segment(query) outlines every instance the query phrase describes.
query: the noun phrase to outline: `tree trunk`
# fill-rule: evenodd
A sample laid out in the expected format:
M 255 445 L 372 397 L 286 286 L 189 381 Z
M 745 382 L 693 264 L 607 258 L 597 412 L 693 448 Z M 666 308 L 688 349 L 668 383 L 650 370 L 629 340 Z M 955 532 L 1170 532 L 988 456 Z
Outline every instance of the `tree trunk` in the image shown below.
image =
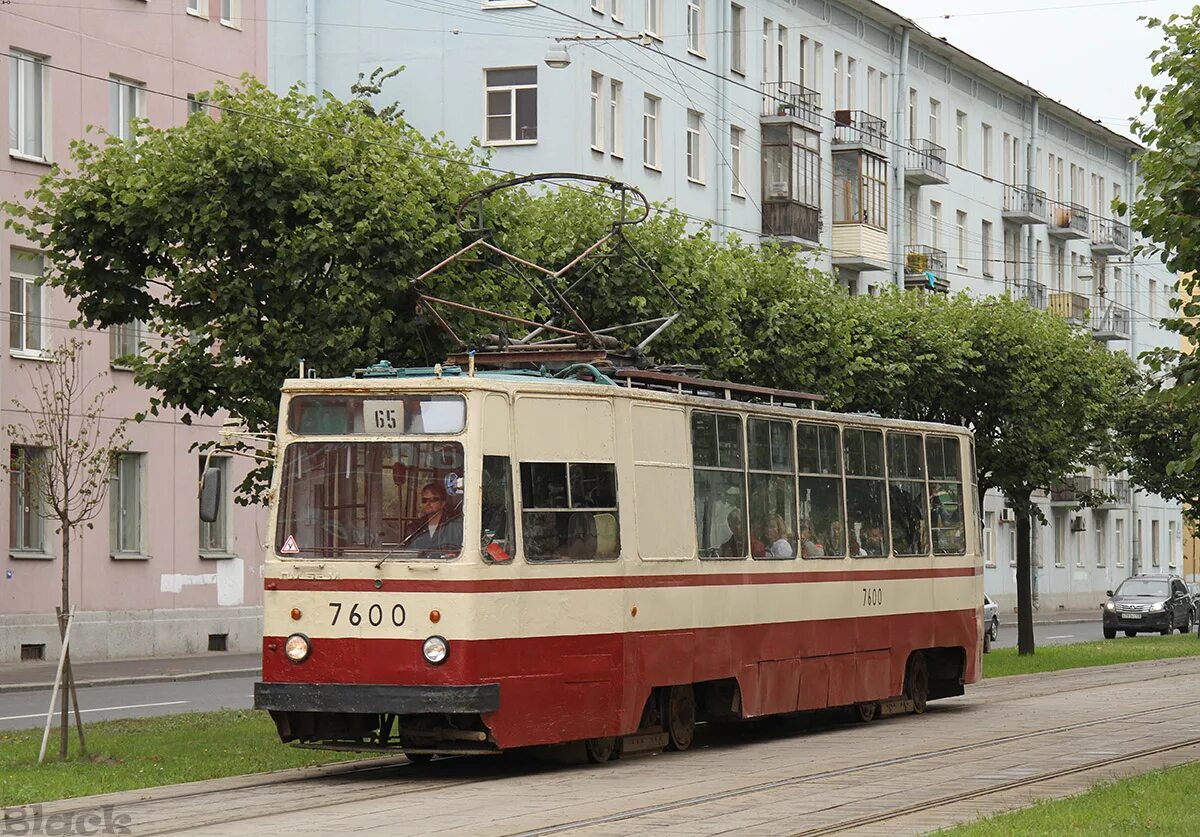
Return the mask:
M 67 619 L 70 612 L 69 579 L 70 555 L 70 527 L 60 521 L 62 533 L 62 552 L 61 613 L 59 622 L 60 638 L 65 638 Z M 68 752 L 69 730 L 69 713 L 72 690 L 64 688 L 62 694 L 60 721 L 60 732 L 59 753 L 60 759 L 66 760 Z M 64 658 L 63 676 L 64 684 L 72 681 L 70 665 L 69 650 L 64 646 L 63 650 Z
M 1032 583 L 1030 538 L 1031 512 L 1030 501 L 1031 491 L 1025 490 L 1021 496 L 1011 497 L 1016 515 L 1017 600 L 1018 608 L 1018 655 L 1031 655 L 1035 653 L 1035 642 L 1032 615 Z

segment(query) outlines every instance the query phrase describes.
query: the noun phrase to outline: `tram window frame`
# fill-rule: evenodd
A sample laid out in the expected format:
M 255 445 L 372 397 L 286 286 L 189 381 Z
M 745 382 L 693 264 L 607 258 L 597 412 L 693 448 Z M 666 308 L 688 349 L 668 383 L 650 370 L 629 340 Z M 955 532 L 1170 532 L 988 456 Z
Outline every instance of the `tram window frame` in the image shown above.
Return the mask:
M 748 534 L 748 503 L 744 424 L 740 415 L 713 411 L 693 410 L 689 417 L 689 432 L 693 477 L 694 524 L 698 557 L 707 560 L 745 560 L 751 552 L 765 554 L 765 547 L 760 543 L 755 544 L 752 538 L 744 537 L 741 552 L 737 554 L 728 554 L 736 545 L 736 536 L 730 523 L 740 520 L 741 531 Z M 736 488 L 737 503 L 722 513 L 724 520 L 702 518 L 703 511 L 709 507 L 708 498 L 714 495 L 713 487 L 717 488 L 716 496 Z M 705 530 L 722 524 L 729 531 L 728 535 L 719 535 L 712 541 L 720 545 L 708 546 Z M 736 450 L 730 444 L 735 429 L 740 445 Z M 722 447 L 722 434 L 726 438 Z
M 748 504 L 750 520 L 750 541 L 753 546 L 756 533 L 761 532 L 757 540 L 764 546 L 764 554 L 751 556 L 763 560 L 793 560 L 798 553 L 798 530 L 794 430 L 791 420 L 747 416 Z
M 611 462 L 521 461 L 519 474 L 521 494 L 522 544 L 525 560 L 534 563 L 617 561 L 621 554 L 619 500 L 616 464 Z M 607 478 L 610 484 L 599 499 L 612 501 L 612 505 L 581 505 L 576 497 L 583 492 L 584 481 Z M 612 554 L 600 551 L 602 533 L 599 525 L 603 517 L 610 518 L 611 530 L 603 533 L 604 540 L 612 540 Z M 554 542 L 553 554 L 535 554 L 530 543 L 548 543 L 552 538 Z M 557 476 L 560 468 L 562 473 L 558 483 L 561 493 L 550 491 L 555 487 L 549 481 Z M 536 501 L 548 501 L 547 505 L 538 505 Z
M 924 433 L 900 430 L 888 430 L 885 448 L 888 492 L 888 507 L 890 520 L 892 552 L 896 557 L 926 557 L 931 553 L 930 523 L 930 495 L 927 474 Z M 912 531 L 911 518 L 914 511 L 920 515 L 916 532 Z M 912 492 L 920 491 L 920 498 L 912 496 Z
M 482 460 L 480 495 L 480 546 L 482 559 L 488 564 L 511 564 L 517 549 L 514 508 L 514 500 L 511 458 L 506 455 L 483 455 Z
M 884 433 L 882 429 L 865 427 L 843 426 L 842 431 L 842 443 L 845 489 L 845 511 L 847 518 L 846 533 L 851 542 L 849 552 L 856 558 L 890 558 L 890 525 L 884 445 Z M 865 512 L 871 510 L 869 506 L 878 506 L 879 523 L 851 522 L 852 508 L 862 508 Z M 866 541 L 865 532 L 876 527 L 880 528 L 879 541 Z M 869 436 L 876 439 L 877 454 L 870 456 L 866 441 Z M 864 488 L 872 491 L 876 496 L 863 495 L 867 502 L 859 502 L 859 491 Z
M 960 437 L 928 434 L 925 439 L 929 504 L 930 505 L 929 522 L 930 537 L 933 554 L 938 557 L 966 555 L 967 549 L 967 517 L 970 512 L 969 503 L 973 502 L 974 491 L 969 497 L 966 491 L 962 471 L 961 441 Z M 947 509 L 947 504 L 941 501 L 935 506 L 935 486 L 957 489 L 958 511 L 957 520 L 950 518 L 945 526 L 935 526 L 935 508 Z M 934 458 L 931 454 L 931 445 L 938 445 L 937 464 L 941 466 L 941 470 L 935 470 Z M 939 548 L 939 542 L 944 540 L 949 548 Z M 949 532 L 948 536 L 939 537 L 938 532 Z M 952 462 L 953 468 L 945 467 Z
M 807 548 L 800 532 L 800 554 L 803 559 L 843 559 L 847 555 L 845 482 L 843 464 L 841 426 L 836 425 L 801 421 L 796 423 L 795 434 L 797 452 L 796 461 L 798 488 L 797 495 L 800 507 L 799 526 L 803 529 L 807 520 L 812 534 L 811 544 Z M 830 516 L 827 512 L 819 516 L 827 518 L 826 523 L 818 524 L 818 515 L 813 495 L 819 490 L 826 500 L 831 496 L 836 499 L 836 512 Z M 839 524 L 840 538 L 835 534 L 833 523 Z M 810 436 L 812 444 L 805 445 L 806 438 Z

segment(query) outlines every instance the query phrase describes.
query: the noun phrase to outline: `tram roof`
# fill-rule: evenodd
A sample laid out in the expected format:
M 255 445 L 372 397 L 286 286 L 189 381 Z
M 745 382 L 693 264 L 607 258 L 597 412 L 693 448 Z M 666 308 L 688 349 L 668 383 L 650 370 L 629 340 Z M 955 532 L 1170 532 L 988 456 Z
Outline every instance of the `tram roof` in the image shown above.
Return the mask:
M 340 392 L 348 393 L 384 389 L 402 380 L 410 388 L 421 390 L 454 387 L 464 389 L 510 389 L 515 386 L 545 392 L 558 388 L 585 389 L 592 395 L 614 394 L 715 408 L 749 408 L 793 416 L 799 412 L 825 419 L 870 424 L 875 423 L 930 430 L 970 432 L 961 426 L 903 419 L 889 419 L 873 413 L 839 412 L 817 409 L 816 404 L 825 400 L 822 395 L 721 381 L 651 370 L 622 369 L 601 371 L 590 364 L 576 364 L 591 370 L 594 380 L 557 374 L 545 369 L 477 369 L 472 372 L 453 364 L 423 367 L 394 367 L 385 360 L 347 376 L 290 378 L 283 383 L 283 391 L 291 393 Z

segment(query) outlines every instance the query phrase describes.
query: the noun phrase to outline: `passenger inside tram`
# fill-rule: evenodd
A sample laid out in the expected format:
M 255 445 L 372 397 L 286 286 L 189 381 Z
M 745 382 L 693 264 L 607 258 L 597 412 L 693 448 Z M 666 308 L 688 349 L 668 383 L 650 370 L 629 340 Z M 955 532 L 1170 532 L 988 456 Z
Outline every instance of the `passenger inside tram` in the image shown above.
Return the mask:
M 768 517 L 764 531 L 764 539 L 766 546 L 764 557 L 773 558 L 793 558 L 795 553 L 792 545 L 788 537 L 787 527 L 782 516 L 776 514 Z
M 736 509 L 729 513 L 727 520 L 731 535 L 721 546 L 719 551 L 720 557 L 738 557 L 746 555 L 746 530 L 743 513 Z M 750 541 L 750 548 L 752 557 L 764 557 L 766 553 L 766 546 L 757 538 L 752 537 Z
M 823 557 L 825 554 L 825 545 L 816 540 L 811 522 L 807 520 L 801 520 L 799 527 L 799 542 L 801 557 L 808 558 Z

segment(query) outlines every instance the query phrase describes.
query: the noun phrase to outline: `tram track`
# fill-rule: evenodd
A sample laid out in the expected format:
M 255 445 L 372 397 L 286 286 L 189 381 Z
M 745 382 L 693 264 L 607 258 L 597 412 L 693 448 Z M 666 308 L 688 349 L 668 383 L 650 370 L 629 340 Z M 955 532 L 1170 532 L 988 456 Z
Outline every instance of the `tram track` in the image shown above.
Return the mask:
M 812 772 L 777 780 L 642 807 L 612 814 L 576 820 L 534 829 L 511 833 L 506 837 L 539 837 L 593 826 L 606 825 L 686 809 L 694 806 L 768 792 L 808 782 L 839 778 L 878 769 L 905 765 L 1073 731 L 1106 724 L 1135 720 L 1160 713 L 1200 706 L 1200 699 L 1167 706 L 1116 715 L 959 745 L 900 756 L 829 770 Z M 1180 748 L 1200 744 L 1200 737 L 1180 743 L 1163 746 L 1050 772 L 1044 777 L 1029 777 L 979 790 L 974 795 L 984 795 L 1077 773 Z M 800 835 L 831 833 L 942 806 L 965 797 L 955 795 L 926 803 L 925 809 L 916 804 L 902 813 L 882 812 L 847 825 L 829 825 L 813 831 L 796 832 Z

